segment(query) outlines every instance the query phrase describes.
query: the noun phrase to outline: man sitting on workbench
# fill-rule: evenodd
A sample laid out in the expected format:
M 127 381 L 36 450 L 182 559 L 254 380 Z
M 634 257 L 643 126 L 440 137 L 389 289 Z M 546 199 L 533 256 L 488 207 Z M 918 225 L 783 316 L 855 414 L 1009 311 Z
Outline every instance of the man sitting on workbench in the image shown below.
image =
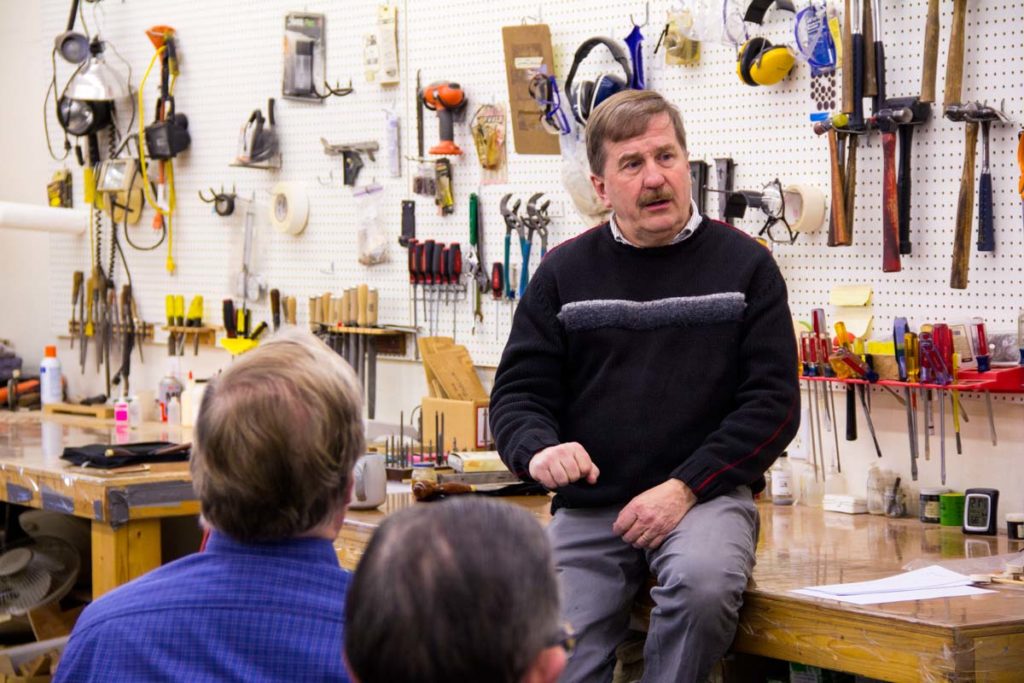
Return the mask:
M 308 332 L 289 332 L 276 337 L 234 361 L 206 390 L 196 425 L 191 470 L 204 521 L 212 531 L 204 551 L 163 566 L 107 594 L 88 607 L 78 621 L 60 663 L 56 681 L 160 680 L 279 681 L 293 680 L 348 681 L 342 658 L 344 601 L 351 576 L 340 568 L 332 543 L 341 528 L 350 496 L 353 465 L 365 449 L 360 388 L 349 365 Z
M 677 109 L 654 91 L 629 90 L 605 99 L 591 114 L 587 124 L 587 149 L 595 192 L 613 212 L 611 220 L 548 252 L 518 305 L 491 395 L 490 422 L 501 457 L 514 473 L 556 492 L 549 531 L 564 593 L 565 617 L 577 628 L 580 641 L 562 679 L 568 683 L 612 680 L 615 649 L 627 634 L 630 604 L 650 573 L 658 580 L 644 652 L 644 683 L 703 681 L 734 638 L 743 592 L 754 565 L 757 513 L 751 495 L 765 487 L 764 473 L 796 433 L 800 415 L 796 349 L 785 283 L 769 251 L 735 228 L 703 217 L 692 199 L 684 126 Z
M 525 510 L 506 503 L 482 499 L 464 498 L 403 509 L 385 520 L 374 535 L 355 572 L 346 609 L 345 656 L 356 683 L 394 683 L 405 681 L 428 683 L 483 681 L 490 683 L 553 683 L 563 670 L 573 639 L 571 630 L 560 625 L 558 588 L 550 546 L 541 525 Z

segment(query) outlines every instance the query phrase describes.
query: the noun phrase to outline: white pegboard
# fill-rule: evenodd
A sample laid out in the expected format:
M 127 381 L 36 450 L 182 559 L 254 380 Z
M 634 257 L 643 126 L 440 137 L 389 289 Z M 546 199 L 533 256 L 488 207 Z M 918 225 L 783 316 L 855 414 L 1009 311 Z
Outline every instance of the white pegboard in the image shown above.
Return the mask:
M 86 5 L 86 19 L 132 63 L 135 86 L 153 51 L 143 30 L 154 23 L 176 27 L 183 59 L 176 95 L 179 110 L 189 115 L 193 146 L 176 164 L 179 201 L 175 224 L 177 275 L 168 277 L 163 268 L 165 248 L 149 254 L 127 252 L 145 319 L 162 320 L 164 293 L 204 294 L 209 320 L 219 323 L 219 301 L 228 294 L 241 220 L 218 218 L 196 195 L 197 190 L 225 185 L 265 202 L 270 188 L 279 180 L 303 182 L 312 201 L 309 227 L 299 238 L 277 235 L 264 222 L 260 232 L 262 269 L 272 286 L 299 297 L 300 321 L 304 321 L 307 296 L 366 282 L 380 290 L 381 322 L 411 324 L 405 254 L 397 245 L 401 199 L 417 199 L 417 237 L 468 243 L 468 194 L 479 192 L 487 263 L 501 259 L 504 227 L 497 205 L 507 191 L 524 198 L 543 189 L 562 210 L 551 226 L 551 246 L 578 233 L 583 226 L 560 182 L 560 157 L 509 154 L 508 184 L 483 186 L 465 121 L 456 126 L 456 142 L 469 153 L 453 161 L 456 211 L 440 218 L 429 199 L 412 195 L 410 162 L 399 179 L 387 178 L 383 162 L 367 163 L 359 182 L 375 179 L 384 186 L 393 262 L 368 269 L 356 262 L 355 204 L 348 188 L 321 186 L 332 166 L 340 179 L 339 161 L 324 155 L 318 138 L 345 143 L 382 137 L 384 107 L 400 112 L 404 154 L 415 153 L 415 72 L 421 70 L 424 84 L 441 78 L 459 81 L 470 99 L 466 120 L 482 102 L 507 102 L 500 27 L 539 19 L 550 26 L 559 83 L 564 80 L 577 45 L 593 34 L 623 39 L 631 27 L 630 16 L 643 17 L 646 3 L 617 0 L 493 4 L 453 0 L 440 7 L 425 0 L 404 0 L 398 4 L 401 85 L 388 88 L 362 80 L 363 35 L 373 31 L 377 3 L 335 3 L 313 0 L 297 6 L 281 1 L 188 3 L 183 0 L 104 1 L 94 22 L 92 5 Z M 895 315 L 907 316 L 912 324 L 984 316 L 993 330 L 1014 330 L 1020 305 L 1024 238 L 1015 157 L 1017 126 L 992 126 L 991 145 L 997 251 L 992 254 L 971 253 L 970 288 L 959 292 L 948 287 L 956 199 L 963 156 L 963 126 L 934 115 L 914 136 L 913 255 L 903 257 L 903 272 L 886 274 L 881 271 L 881 148 L 877 133 L 860 144 L 854 246 L 827 248 L 826 227 L 773 250 L 788 283 L 793 314 L 807 319 L 812 308 L 826 304 L 832 284 L 865 282 L 874 288 L 875 335 L 884 336 Z M 809 69 L 802 65 L 778 87 L 749 88 L 736 79 L 734 51 L 722 45 L 704 45 L 699 67 L 668 67 L 652 52 L 670 2 L 650 2 L 651 24 L 644 29 L 648 86 L 666 94 L 683 112 L 692 159 L 734 158 L 737 188 L 758 189 L 773 178 L 830 189 L 827 141 L 813 134 L 807 116 L 811 110 Z M 1019 1 L 969 3 L 963 99 L 1005 103 L 1007 114 L 1024 121 L 1024 10 Z M 355 94 L 319 105 L 280 100 L 281 42 L 285 12 L 301 9 L 326 14 L 328 78 L 353 82 Z M 925 0 L 884 0 L 888 95 L 901 96 L 919 93 Z M 230 168 L 239 128 L 249 113 L 277 97 L 277 120 L 285 164 L 280 172 Z M 485 320 L 474 333 L 470 302 L 456 309 L 457 338 L 481 365 L 496 364 L 508 332 L 509 307 L 487 299 L 483 307 Z M 71 270 L 88 268 L 88 240 L 54 236 L 51 241 L 50 327 L 57 334 L 67 329 Z M 45 0 L 38 57 L 48 59 L 52 37 L 64 29 L 67 0 Z M 942 2 L 937 98 L 941 99 L 952 4 Z M 776 42 L 784 40 L 791 18 L 775 10 L 769 13 L 763 33 Z M 602 49 L 596 49 L 579 76 L 617 68 Z M 425 112 L 426 144 L 437 139 L 437 117 Z M 442 306 L 440 333 L 451 332 L 452 309 Z M 761 222 L 747 217 L 738 226 L 755 233 Z M 151 75 L 146 106 L 151 106 L 156 82 Z M 708 194 L 708 210 L 714 214 L 718 196 Z M 256 320 L 266 317 L 266 306 L 255 307 Z M 80 201 L 81 177 L 76 175 L 76 200 Z

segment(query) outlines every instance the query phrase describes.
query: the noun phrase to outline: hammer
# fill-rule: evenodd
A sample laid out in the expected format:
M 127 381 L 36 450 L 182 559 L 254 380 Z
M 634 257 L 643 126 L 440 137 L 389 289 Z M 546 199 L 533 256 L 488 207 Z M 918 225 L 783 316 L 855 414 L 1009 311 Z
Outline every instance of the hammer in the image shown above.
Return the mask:
M 852 224 L 847 222 L 845 182 L 844 172 L 841 162 L 838 146 L 838 134 L 833 120 L 815 122 L 813 129 L 816 135 L 827 134 L 829 146 L 831 165 L 831 214 L 829 227 L 828 246 L 848 246 L 852 244 Z
M 991 252 L 995 250 L 994 239 L 992 182 L 989 166 L 989 142 L 990 126 L 993 121 L 1003 123 L 1010 121 L 1000 109 L 974 102 L 966 105 L 968 120 L 980 123 L 982 135 L 983 152 L 982 161 L 982 169 L 979 181 L 978 210 L 978 235 L 977 250 Z
M 931 117 L 931 106 L 917 97 L 900 97 L 886 100 L 878 117 L 879 121 L 884 118 L 894 121 L 899 133 L 899 169 L 896 183 L 898 198 L 898 220 L 899 254 L 912 254 L 910 238 L 911 155 L 913 136 L 913 127 L 926 123 Z M 882 190 L 886 191 L 890 188 L 884 182 Z M 883 131 L 883 144 L 885 140 Z M 880 129 L 883 124 L 879 123 Z
M 973 208 L 974 178 L 974 167 L 979 125 L 978 121 L 970 120 L 968 115 L 969 109 L 967 105 L 955 104 L 946 104 L 944 108 L 944 116 L 952 121 L 965 122 L 965 153 L 957 206 L 950 287 L 956 289 L 966 289 L 968 281 L 968 273 L 970 254 L 970 232 Z

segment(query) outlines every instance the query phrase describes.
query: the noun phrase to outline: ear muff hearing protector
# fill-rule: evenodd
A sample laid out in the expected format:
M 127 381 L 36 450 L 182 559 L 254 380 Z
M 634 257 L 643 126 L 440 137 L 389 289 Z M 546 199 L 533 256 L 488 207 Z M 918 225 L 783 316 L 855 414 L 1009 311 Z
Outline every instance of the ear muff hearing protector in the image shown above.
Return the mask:
M 585 125 L 590 113 L 603 101 L 616 93 L 631 87 L 632 72 L 628 58 L 618 44 L 611 39 L 603 37 L 593 37 L 581 44 L 577 50 L 570 70 L 565 82 L 565 89 L 574 118 L 581 125 Z M 624 77 L 620 77 L 614 74 L 604 73 L 592 81 L 583 81 L 577 84 L 573 83 L 578 67 L 597 45 L 604 45 L 622 68 Z
M 795 63 L 795 56 L 792 50 L 787 46 L 774 45 L 762 37 L 755 37 L 747 41 L 740 49 L 737 60 L 737 72 L 742 81 L 750 86 L 773 85 L 779 82 L 789 74 Z

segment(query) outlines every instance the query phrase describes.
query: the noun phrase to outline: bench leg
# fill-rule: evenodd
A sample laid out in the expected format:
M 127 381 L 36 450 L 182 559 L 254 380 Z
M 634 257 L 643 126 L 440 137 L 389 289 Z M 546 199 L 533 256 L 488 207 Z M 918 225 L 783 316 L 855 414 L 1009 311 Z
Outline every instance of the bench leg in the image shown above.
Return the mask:
M 91 531 L 92 547 L 93 599 L 159 566 L 161 559 L 161 532 L 159 519 L 132 520 L 116 529 L 103 522 L 93 520 Z

